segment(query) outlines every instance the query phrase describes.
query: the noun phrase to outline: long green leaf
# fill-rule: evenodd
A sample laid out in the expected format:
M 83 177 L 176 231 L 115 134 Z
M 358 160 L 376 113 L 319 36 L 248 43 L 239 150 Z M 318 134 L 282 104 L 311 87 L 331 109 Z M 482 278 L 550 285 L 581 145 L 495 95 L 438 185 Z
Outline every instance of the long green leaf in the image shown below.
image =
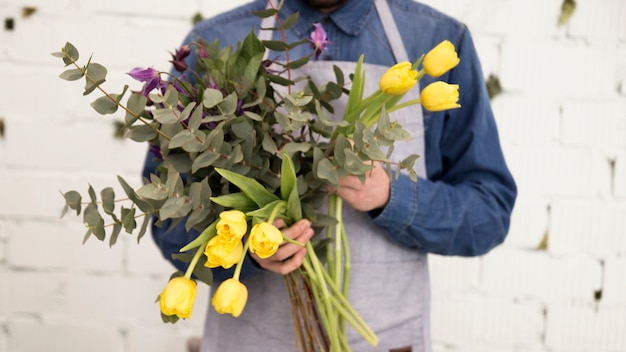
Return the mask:
M 266 188 L 253 178 L 247 177 L 222 168 L 216 168 L 215 170 L 224 178 L 236 186 L 260 207 L 280 199 L 277 196 L 269 192 Z

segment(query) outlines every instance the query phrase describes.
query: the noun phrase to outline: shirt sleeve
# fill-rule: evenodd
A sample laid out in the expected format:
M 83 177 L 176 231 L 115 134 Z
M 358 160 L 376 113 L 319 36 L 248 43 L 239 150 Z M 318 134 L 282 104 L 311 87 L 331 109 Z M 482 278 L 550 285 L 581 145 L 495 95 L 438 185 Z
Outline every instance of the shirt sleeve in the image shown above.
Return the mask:
M 506 165 L 500 144 L 496 126 L 479 61 L 469 33 L 466 29 L 456 46 L 461 60 L 459 65 L 441 79 L 460 85 L 460 100 L 461 108 L 441 113 L 426 113 L 426 165 L 428 178 L 420 178 L 415 183 L 403 174 L 398 180 L 392 181 L 390 199 L 386 207 L 373 217 L 372 223 L 385 229 L 391 238 L 401 244 L 421 251 L 446 255 L 474 256 L 483 254 L 504 241 L 509 227 L 510 217 L 517 193 L 515 182 Z

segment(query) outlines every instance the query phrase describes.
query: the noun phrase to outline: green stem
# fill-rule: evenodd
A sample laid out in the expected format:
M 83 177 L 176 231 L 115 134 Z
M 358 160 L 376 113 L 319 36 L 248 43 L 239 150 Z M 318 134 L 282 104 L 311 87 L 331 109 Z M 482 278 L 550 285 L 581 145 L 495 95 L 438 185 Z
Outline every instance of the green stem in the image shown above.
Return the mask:
M 198 261 L 203 252 L 202 247 L 198 247 L 198 248 L 195 253 L 184 275 L 185 278 L 190 279 L 194 269 L 197 264 Z
M 403 103 L 402 104 L 398 104 L 388 108 L 387 111 L 389 113 L 412 105 L 416 105 L 421 103 L 421 99 L 418 98 L 418 99 L 411 100 Z
M 243 254 L 236 266 L 233 276 L 234 279 L 239 280 L 240 274 L 241 274 L 242 266 L 244 260 L 246 256 L 247 251 L 249 247 L 250 241 L 248 236 L 244 244 L 243 250 Z
M 339 346 L 339 341 L 337 335 L 337 331 L 334 326 L 329 325 L 330 321 L 328 320 L 329 316 L 333 311 L 331 306 L 332 304 L 333 298 L 329 293 L 327 285 L 324 284 L 324 274 L 329 275 L 326 271 L 322 269 L 319 259 L 316 255 L 313 247 L 310 242 L 307 242 L 306 246 L 312 266 L 311 277 L 316 279 L 318 284 L 317 286 L 321 292 L 317 293 L 320 297 L 322 305 L 318 304 L 320 308 L 320 313 L 324 312 L 325 317 L 324 317 L 326 329 L 331 346 Z

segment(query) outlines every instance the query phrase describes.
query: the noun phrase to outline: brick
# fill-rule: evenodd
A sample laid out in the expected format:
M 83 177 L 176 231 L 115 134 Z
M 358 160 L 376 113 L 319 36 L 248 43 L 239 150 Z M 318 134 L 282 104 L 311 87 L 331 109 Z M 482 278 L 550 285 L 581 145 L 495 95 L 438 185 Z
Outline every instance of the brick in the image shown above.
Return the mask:
M 502 144 L 511 144 L 529 146 L 540 144 L 553 143 L 559 139 L 561 126 L 560 117 L 560 108 L 558 102 L 546 99 L 536 99 L 529 96 L 513 93 L 511 94 L 508 93 L 497 96 L 492 102 L 492 106 Z M 539 115 L 537 111 L 543 112 Z M 541 125 L 541 129 L 536 127 Z
M 622 19 L 621 14 L 626 13 L 626 2 L 622 0 L 608 0 L 594 6 L 587 2 L 582 2 L 578 4 L 574 16 L 572 16 L 568 31 L 572 36 L 588 38 L 590 40 L 597 41 L 614 42 L 620 39 L 626 38 L 626 25 Z
M 0 270 L 0 282 L 7 283 L 12 283 L 9 285 L 3 284 L 0 290 L 0 316 L 7 315 L 11 316 L 16 315 L 32 315 L 37 316 L 48 313 L 60 313 L 59 308 L 59 302 L 63 296 L 63 291 L 67 281 L 67 276 L 63 274 L 51 272 L 13 271 Z
M 134 326 L 130 328 L 127 337 L 128 341 L 129 351 L 186 351 L 187 340 L 192 337 L 200 336 L 202 328 L 194 324 L 189 320 L 179 320 L 175 325 L 159 323 L 161 325 L 149 326 Z
M 65 288 L 62 304 L 65 316 L 81 317 L 88 321 L 106 322 L 114 326 L 121 323 L 136 324 L 152 321 L 161 322 L 158 304 L 154 302 L 167 281 L 148 277 L 126 277 L 119 275 L 102 275 L 76 274 L 69 279 Z
M 177 269 L 164 258 L 156 244 L 154 242 L 148 229 L 148 233 L 137 244 L 136 236 L 125 239 L 125 245 L 127 248 L 127 253 L 126 267 L 128 272 L 133 275 L 158 275 L 167 278 Z
M 30 171 L 12 171 L 5 175 L 5 182 L 0 184 L 0 194 L 3 194 L 3 202 L 0 202 L 0 213 L 20 217 L 32 217 L 52 219 L 58 219 L 65 203 L 61 192 L 73 190 L 80 192 L 84 199 L 88 199 L 87 190 L 90 184 L 98 194 L 104 187 L 113 187 L 116 195 L 120 197 L 126 197 L 118 184 L 114 173 L 106 174 L 79 172 L 72 173 L 68 171 L 62 172 L 47 172 L 28 170 Z M 138 173 L 131 178 L 123 175 L 131 186 L 136 188 L 140 186 Z M 23 196 L 27 191 L 30 197 Z M 36 196 L 37 202 L 32 200 Z M 72 214 L 65 215 L 70 218 Z M 82 234 L 83 229 L 77 233 Z M 130 203 L 125 205 L 129 207 Z M 64 217 L 63 221 L 67 221 Z
M 587 253 L 599 256 L 607 256 L 626 251 L 626 239 L 624 235 L 626 231 L 626 203 L 622 202 L 592 201 L 564 201 L 555 202 L 552 206 L 552 210 L 550 234 L 550 251 L 556 253 Z
M 529 38 L 512 41 L 506 41 L 502 46 L 502 70 L 500 78 L 504 89 L 508 91 L 522 92 L 537 99 L 545 99 L 545 97 L 560 98 L 604 98 L 616 95 L 614 78 L 616 62 L 613 55 L 615 51 L 609 48 L 593 50 L 589 50 L 589 45 L 583 42 L 575 41 L 561 41 L 552 39 L 534 40 Z M 536 84 L 544 78 L 546 84 Z M 566 82 L 576 82 L 576 84 L 570 84 Z
M 432 327 L 433 343 L 452 347 L 451 351 L 492 351 L 532 350 L 540 345 L 540 341 L 543 324 L 543 310 L 539 304 L 531 301 L 519 301 L 491 296 L 450 295 L 446 296 L 433 297 L 432 319 Z
M 116 327 L 92 322 L 67 320 L 61 321 L 43 322 L 34 320 L 20 319 L 9 322 L 9 339 L 8 343 L 9 351 L 21 352 L 26 351 L 56 351 L 73 352 L 88 351 L 99 352 L 122 351 L 124 347 L 123 339 Z
M 502 295 L 519 298 L 530 297 L 546 300 L 556 300 L 568 298 L 574 298 L 592 301 L 595 293 L 602 287 L 602 267 L 599 261 L 584 255 L 554 256 L 544 251 L 536 251 L 505 248 L 499 248 L 484 257 L 481 289 L 491 294 Z
M 546 345 L 550 350 L 567 351 L 623 351 L 626 347 L 626 337 L 623 333 L 623 327 L 626 323 L 626 306 L 595 306 L 590 304 L 570 303 L 565 302 L 549 305 L 547 309 Z
M 622 200 L 626 199 L 626 152 L 622 151 L 615 158 L 612 183 L 613 189 L 613 195 L 618 199 Z
M 526 249 L 536 249 L 541 242 L 549 226 L 549 205 L 546 200 L 530 198 L 525 198 L 521 195 L 517 200 L 512 215 L 510 229 L 503 246 L 508 247 Z
M 609 158 L 601 152 L 587 149 L 566 148 L 556 143 L 531 146 L 510 146 L 505 151 L 508 165 L 517 182 L 519 194 L 529 197 L 587 197 L 608 196 L 611 192 L 611 164 Z
M 611 257 L 604 260 L 604 279 L 601 302 L 608 304 L 621 305 L 626 306 L 626 280 L 623 279 L 626 277 L 626 257 Z
M 85 230 L 83 225 L 75 222 L 68 222 L 61 225 L 57 222 L 41 221 L 29 221 L 27 222 L 11 222 L 7 223 L 8 241 L 8 251 L 7 258 L 9 265 L 17 268 L 28 269 L 63 269 L 80 272 L 85 271 L 109 272 L 121 270 L 124 258 L 123 248 L 117 247 L 110 248 L 108 243 L 102 243 L 93 237 L 82 245 Z
M 626 121 L 626 105 L 622 99 L 615 99 L 601 100 L 588 100 L 568 101 L 563 104 L 562 139 L 564 144 L 570 146 L 590 148 L 596 148 L 611 153 L 617 150 L 622 150 L 626 149 Z
M 431 288 L 435 295 L 464 292 L 470 291 L 479 285 L 480 271 L 481 267 L 479 258 L 472 258 L 454 257 L 434 255 L 429 255 L 429 268 L 431 283 Z

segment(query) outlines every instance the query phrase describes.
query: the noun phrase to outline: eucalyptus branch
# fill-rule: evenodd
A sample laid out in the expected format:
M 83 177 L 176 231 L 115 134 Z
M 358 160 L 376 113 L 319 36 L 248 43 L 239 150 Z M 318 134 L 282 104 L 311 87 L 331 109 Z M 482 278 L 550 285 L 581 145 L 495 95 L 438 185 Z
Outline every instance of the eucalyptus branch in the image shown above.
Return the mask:
M 143 118 L 127 108 L 125 105 L 119 102 L 114 98 L 105 90 L 98 84 L 96 88 L 110 100 L 129 114 L 147 126 L 154 130 L 157 134 L 161 135 L 164 139 L 170 140 L 171 138 L 145 120 Z M 78 65 L 75 60 L 72 60 L 72 58 L 66 55 L 66 58 L 85 76 L 87 80 L 93 84 L 96 84 L 96 81 L 88 74 L 88 70 Z

